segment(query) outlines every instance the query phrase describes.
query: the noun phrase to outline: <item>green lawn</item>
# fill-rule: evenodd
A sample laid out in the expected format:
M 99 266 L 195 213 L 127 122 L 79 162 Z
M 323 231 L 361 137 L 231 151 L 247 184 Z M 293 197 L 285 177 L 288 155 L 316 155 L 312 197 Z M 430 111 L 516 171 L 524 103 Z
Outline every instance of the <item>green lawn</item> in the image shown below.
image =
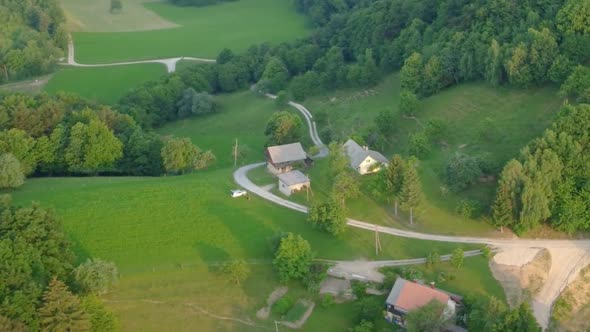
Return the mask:
M 527 142 L 540 135 L 551 123 L 561 104 L 554 87 L 523 89 L 494 88 L 484 83 L 463 84 L 443 91 L 436 95 L 423 100 L 416 120 L 403 117 L 398 111 L 399 74 L 389 75 L 378 87 L 366 90 L 344 90 L 313 98 L 303 103 L 314 114 L 323 113 L 327 115 L 326 126 L 330 126 L 334 139 L 344 140 L 351 135 L 365 133 L 374 130 L 375 117 L 382 111 L 394 112 L 395 132 L 389 139 L 383 152 L 387 156 L 397 153 L 408 155 L 408 135 L 421 130 L 428 121 L 435 119 L 444 121 L 448 127 L 448 134 L 443 145 L 433 145 L 431 155 L 421 160 L 418 166 L 426 199 L 420 211 L 417 225 L 411 227 L 422 231 L 451 234 L 475 234 L 484 235 L 492 231 L 491 227 L 482 221 L 461 217 L 455 211 L 460 200 L 474 200 L 483 208 L 488 207 L 494 195 L 495 181 L 480 183 L 462 193 L 442 195 L 441 190 L 446 162 L 453 154 L 460 151 L 472 155 L 487 155 L 501 168 L 510 158 L 517 157 L 520 150 Z M 316 190 L 328 190 L 330 184 L 322 179 L 311 186 Z M 405 217 L 393 222 L 399 227 L 409 227 Z M 359 208 L 366 209 L 370 206 L 365 199 Z M 372 207 L 370 213 L 379 218 L 380 213 Z M 358 213 L 351 207 L 351 214 Z
M 179 7 L 166 3 L 146 3 L 146 8 L 154 12 L 164 19 L 176 23 L 179 27 L 160 30 L 109 33 L 75 32 L 73 36 L 76 48 L 76 60 L 81 63 L 99 63 L 172 57 L 189 56 L 215 58 L 221 49 L 229 48 L 237 52 L 243 51 L 253 44 L 266 42 L 275 44 L 303 37 L 310 31 L 305 17 L 297 13 L 291 1 L 287 0 L 241 0 L 205 7 Z
M 138 64 L 136 65 L 106 67 L 67 67 L 55 73 L 48 82 L 43 91 L 50 93 L 55 93 L 61 91 L 65 91 L 75 93 L 86 98 L 108 104 L 114 104 L 131 89 L 145 82 L 156 79 L 166 74 L 166 67 L 160 64 Z
M 158 130 L 161 135 L 173 135 L 179 137 L 189 137 L 193 142 L 203 149 L 211 149 L 217 158 L 214 168 L 233 166 L 233 149 L 237 138 L 238 140 L 238 149 L 242 152 L 238 161 L 238 165 L 244 165 L 265 160 L 263 151 L 265 142 L 264 130 L 268 119 L 276 109 L 272 100 L 256 95 L 249 91 L 243 91 L 238 93 L 216 96 L 215 101 L 219 107 L 217 113 L 199 117 L 188 118 L 171 123 Z

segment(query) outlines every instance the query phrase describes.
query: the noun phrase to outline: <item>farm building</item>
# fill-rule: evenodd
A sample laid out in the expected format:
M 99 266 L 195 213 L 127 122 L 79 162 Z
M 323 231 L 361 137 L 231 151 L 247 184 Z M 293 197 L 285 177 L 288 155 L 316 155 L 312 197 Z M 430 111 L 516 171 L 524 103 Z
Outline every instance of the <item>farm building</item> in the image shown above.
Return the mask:
M 298 142 L 296 143 L 268 147 L 265 152 L 267 160 L 267 166 L 270 172 L 277 174 L 288 172 L 292 170 L 294 164 L 301 163 L 306 163 L 312 161 L 307 156 L 301 144 Z
M 404 326 L 404 321 L 403 317 L 410 311 L 421 307 L 434 300 L 438 301 L 446 306 L 442 314 L 449 317 L 455 314 L 457 303 L 463 299 L 456 295 L 445 292 L 434 287 L 434 284 L 428 286 L 419 283 L 406 280 L 402 278 L 398 278 L 395 283 L 386 301 L 386 319 Z
M 286 195 L 289 196 L 294 192 L 310 187 L 310 181 L 308 177 L 304 174 L 298 170 L 294 170 L 286 173 L 281 173 L 277 175 L 279 184 L 279 190 Z
M 387 158 L 377 151 L 370 150 L 365 146 L 361 146 L 350 138 L 343 146 L 350 162 L 350 166 L 357 171 L 360 175 L 376 172 L 380 170 L 382 164 L 388 164 Z

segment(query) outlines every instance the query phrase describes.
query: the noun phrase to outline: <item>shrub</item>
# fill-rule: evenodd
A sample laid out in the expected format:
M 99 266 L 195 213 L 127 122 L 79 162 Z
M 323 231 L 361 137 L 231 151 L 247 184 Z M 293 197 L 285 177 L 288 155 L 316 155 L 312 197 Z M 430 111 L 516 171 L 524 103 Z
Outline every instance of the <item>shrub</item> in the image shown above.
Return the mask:
M 428 121 L 427 126 L 426 124 L 425 132 L 427 136 L 431 142 L 439 142 L 445 139 L 448 135 L 448 124 L 443 120 L 437 119 L 433 119 Z
M 324 294 L 321 301 L 321 306 L 322 308 L 326 308 L 331 307 L 334 303 L 334 297 L 330 294 Z
M 282 297 L 273 304 L 272 309 L 274 312 L 282 316 L 286 314 L 291 308 L 295 302 L 294 298 L 288 295 L 285 295 Z
M 477 216 L 477 215 L 479 211 L 479 205 L 476 201 L 464 199 L 459 202 L 456 208 L 456 212 L 460 215 L 465 218 L 471 218 Z
M 467 188 L 476 182 L 482 173 L 478 163 L 477 159 L 462 153 L 457 153 L 449 159 L 446 168 L 446 182 L 453 191 L 461 191 Z
M 414 156 L 421 158 L 427 157 L 431 153 L 431 148 L 429 140 L 427 136 L 424 132 L 413 133 L 409 138 L 409 153 Z

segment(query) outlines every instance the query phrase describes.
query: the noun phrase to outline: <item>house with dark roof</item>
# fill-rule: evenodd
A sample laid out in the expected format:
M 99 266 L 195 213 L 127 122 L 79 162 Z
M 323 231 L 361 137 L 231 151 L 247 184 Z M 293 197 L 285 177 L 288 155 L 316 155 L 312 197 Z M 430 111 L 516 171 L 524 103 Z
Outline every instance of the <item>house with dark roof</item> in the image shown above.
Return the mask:
M 285 195 L 290 196 L 294 192 L 310 187 L 310 179 L 304 174 L 298 170 L 294 170 L 292 171 L 278 174 L 278 186 L 280 191 Z
M 301 144 L 299 142 L 288 144 L 268 147 L 265 151 L 267 162 L 267 169 L 274 174 L 285 173 L 291 171 L 294 165 L 296 164 L 310 161 Z
M 450 318 L 455 314 L 457 305 L 462 299 L 461 297 L 441 290 L 434 287 L 434 284 L 428 285 L 424 285 L 414 281 L 409 281 L 402 278 L 398 278 L 395 283 L 389 295 L 386 300 L 386 319 L 404 326 L 404 316 L 409 312 L 425 305 L 434 300 L 439 302 L 445 306 L 444 311 L 440 314 Z
M 350 166 L 357 171 L 361 175 L 369 173 L 373 173 L 379 171 L 383 165 L 387 165 L 389 162 L 387 158 L 377 151 L 369 150 L 367 146 L 361 146 L 350 138 L 343 146 L 345 152 L 349 159 Z

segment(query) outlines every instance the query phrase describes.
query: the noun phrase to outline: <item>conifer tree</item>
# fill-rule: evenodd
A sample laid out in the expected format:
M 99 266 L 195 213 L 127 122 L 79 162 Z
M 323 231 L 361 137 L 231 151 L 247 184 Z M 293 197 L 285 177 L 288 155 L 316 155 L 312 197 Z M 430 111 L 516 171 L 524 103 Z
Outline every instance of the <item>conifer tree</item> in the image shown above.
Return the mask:
M 389 194 L 393 195 L 394 201 L 394 207 L 395 215 L 398 216 L 398 209 L 399 201 L 403 180 L 403 175 L 404 161 L 399 154 L 395 154 L 392 158 L 388 166 L 385 171 L 386 177 L 386 186 Z
M 88 317 L 82 308 L 79 299 L 69 291 L 64 283 L 54 278 L 50 283 L 43 296 L 44 305 L 38 311 L 40 318 L 40 323 L 42 331 L 55 332 L 75 332 L 89 331 L 90 326 Z
M 509 186 L 505 183 L 500 182 L 492 210 L 492 217 L 494 225 L 500 228 L 500 231 L 503 232 L 503 227 L 508 226 L 514 223 L 514 211 L 511 196 L 510 190 Z
M 402 209 L 410 212 L 410 223 L 413 224 L 413 210 L 421 203 L 422 197 L 421 185 L 420 184 L 419 177 L 415 168 L 413 165 L 408 165 L 410 166 L 405 168 L 401 190 L 400 197 L 401 205 Z

